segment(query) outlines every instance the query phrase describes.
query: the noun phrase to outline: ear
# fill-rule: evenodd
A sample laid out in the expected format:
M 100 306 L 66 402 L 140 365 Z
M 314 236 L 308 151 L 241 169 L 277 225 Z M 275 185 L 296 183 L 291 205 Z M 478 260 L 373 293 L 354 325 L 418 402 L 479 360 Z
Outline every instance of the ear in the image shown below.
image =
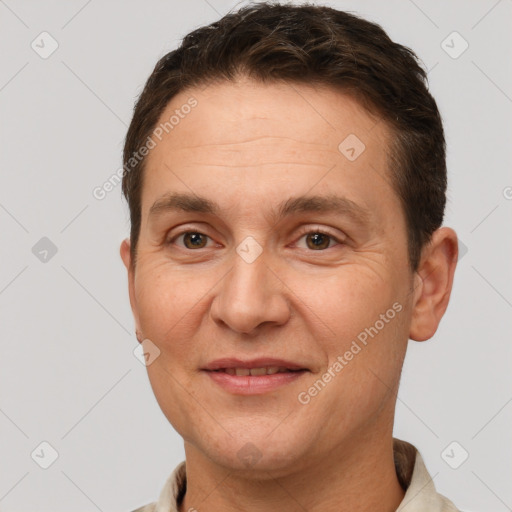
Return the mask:
M 424 341 L 429 339 L 434 335 L 447 308 L 452 288 L 455 270 L 458 257 L 458 240 L 454 229 L 444 227 L 437 230 L 433 233 L 430 243 L 424 247 L 420 264 L 414 279 L 415 284 L 410 331 L 409 337 L 416 341 Z
M 138 341 L 141 342 L 143 338 L 140 332 L 140 327 L 137 304 L 135 295 L 134 274 L 135 271 L 132 262 L 130 247 L 130 240 L 128 239 L 123 240 L 120 247 L 120 255 L 127 270 L 128 274 L 128 280 L 129 298 L 133 316 L 134 316 L 135 325 Z

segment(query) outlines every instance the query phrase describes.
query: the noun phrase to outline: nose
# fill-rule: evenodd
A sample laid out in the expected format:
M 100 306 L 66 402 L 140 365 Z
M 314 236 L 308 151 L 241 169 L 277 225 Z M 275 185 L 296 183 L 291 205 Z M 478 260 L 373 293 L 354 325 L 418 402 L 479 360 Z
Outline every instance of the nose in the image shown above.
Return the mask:
M 287 288 L 276 271 L 268 266 L 268 260 L 264 251 L 255 261 L 247 262 L 238 254 L 234 254 L 234 265 L 221 282 L 217 294 L 212 302 L 211 309 L 211 316 L 214 321 L 224 325 L 241 334 L 255 334 L 260 326 L 267 325 L 273 325 L 277 326 L 285 324 L 290 316 L 290 308 L 286 293 Z

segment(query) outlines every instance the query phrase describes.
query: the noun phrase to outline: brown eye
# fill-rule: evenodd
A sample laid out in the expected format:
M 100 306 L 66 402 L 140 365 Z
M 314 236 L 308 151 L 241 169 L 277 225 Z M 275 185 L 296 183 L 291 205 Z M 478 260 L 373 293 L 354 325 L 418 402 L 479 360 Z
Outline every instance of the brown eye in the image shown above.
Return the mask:
M 207 236 L 201 233 L 197 232 L 187 232 L 182 235 L 184 244 L 188 249 L 193 249 L 202 248 L 206 246 L 207 240 Z
M 316 233 L 311 233 L 306 235 L 306 242 L 309 249 L 316 250 L 320 250 L 328 248 L 332 237 L 326 234 L 318 232 L 314 232 Z

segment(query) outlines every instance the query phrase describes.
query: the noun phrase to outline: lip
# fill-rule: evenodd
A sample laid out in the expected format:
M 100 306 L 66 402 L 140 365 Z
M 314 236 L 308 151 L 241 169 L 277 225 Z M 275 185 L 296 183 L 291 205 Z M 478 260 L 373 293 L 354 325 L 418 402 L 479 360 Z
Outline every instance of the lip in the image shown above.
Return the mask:
M 308 370 L 300 370 L 298 371 L 258 376 L 242 376 L 230 375 L 224 372 L 208 371 L 203 371 L 208 377 L 226 391 L 232 394 L 239 395 L 254 395 L 263 394 L 277 389 L 285 385 L 293 382 L 302 377 Z
M 267 393 L 300 379 L 304 375 L 310 371 L 303 366 L 286 360 L 271 358 L 261 358 L 244 361 L 234 358 L 226 358 L 213 361 L 201 370 L 214 382 L 229 393 L 237 395 L 257 395 Z M 254 376 L 244 376 L 230 375 L 224 372 L 215 371 L 227 368 L 260 368 L 265 366 L 283 367 L 295 371 L 268 375 Z
M 280 367 L 284 367 L 291 370 L 308 370 L 308 368 L 304 366 L 287 360 L 271 358 L 263 358 L 263 357 L 245 361 L 235 358 L 226 358 L 214 360 L 207 365 L 203 370 L 212 371 L 228 368 L 246 368 L 248 369 L 275 366 Z

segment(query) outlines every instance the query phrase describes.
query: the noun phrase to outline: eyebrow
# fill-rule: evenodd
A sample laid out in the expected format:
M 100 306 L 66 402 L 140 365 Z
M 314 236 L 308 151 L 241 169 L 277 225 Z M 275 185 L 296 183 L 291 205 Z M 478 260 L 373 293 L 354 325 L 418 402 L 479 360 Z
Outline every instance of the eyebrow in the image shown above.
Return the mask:
M 328 195 L 307 195 L 292 197 L 280 203 L 272 213 L 271 217 L 277 221 L 294 214 L 307 212 L 334 213 L 350 217 L 359 224 L 368 224 L 371 219 L 370 211 L 345 197 L 330 194 Z M 187 193 L 168 193 L 156 200 L 149 210 L 149 218 L 157 217 L 168 212 L 192 212 L 219 216 L 221 208 L 216 202 L 204 197 Z

